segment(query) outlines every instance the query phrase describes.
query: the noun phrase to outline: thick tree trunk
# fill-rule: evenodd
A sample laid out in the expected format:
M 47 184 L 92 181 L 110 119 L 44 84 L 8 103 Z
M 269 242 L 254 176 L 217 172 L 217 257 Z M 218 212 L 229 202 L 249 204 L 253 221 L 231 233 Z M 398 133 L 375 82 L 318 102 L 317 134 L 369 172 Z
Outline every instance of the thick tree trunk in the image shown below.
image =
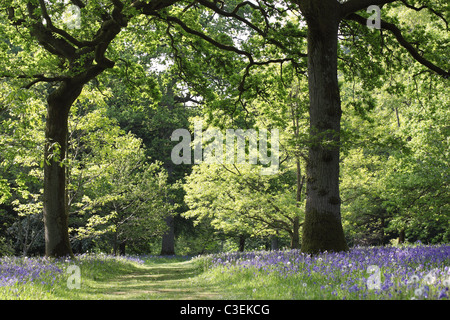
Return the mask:
M 337 76 L 337 37 L 339 22 L 338 1 L 309 1 L 307 6 L 303 9 L 308 25 L 308 71 L 310 106 L 310 125 L 312 144 L 309 148 L 309 157 L 307 165 L 307 180 L 305 218 L 303 226 L 302 251 L 309 253 L 316 253 L 324 251 L 340 251 L 348 249 L 344 236 L 341 220 L 339 186 L 339 154 L 341 106 Z
M 45 236 L 45 247 L 46 255 L 52 257 L 73 256 L 69 240 L 68 229 L 68 206 L 66 184 L 66 168 L 63 161 L 66 154 L 67 147 L 68 127 L 68 117 L 70 108 L 72 104 L 81 92 L 83 86 L 75 86 L 68 83 L 64 83 L 48 97 L 47 115 L 46 122 L 46 139 L 44 169 L 44 214 Z

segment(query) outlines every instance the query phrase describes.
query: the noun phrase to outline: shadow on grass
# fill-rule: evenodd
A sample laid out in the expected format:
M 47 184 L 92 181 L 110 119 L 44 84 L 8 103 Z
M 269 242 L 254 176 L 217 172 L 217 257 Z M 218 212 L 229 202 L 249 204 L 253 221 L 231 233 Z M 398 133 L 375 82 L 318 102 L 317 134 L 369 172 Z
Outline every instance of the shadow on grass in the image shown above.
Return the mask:
M 200 271 L 191 261 L 173 262 L 159 262 L 143 264 L 141 268 L 136 271 L 110 279 L 106 281 L 93 281 L 85 284 L 87 287 L 79 293 L 81 299 L 149 299 L 178 300 L 215 299 L 220 299 L 222 295 L 218 287 L 213 286 L 198 278 Z

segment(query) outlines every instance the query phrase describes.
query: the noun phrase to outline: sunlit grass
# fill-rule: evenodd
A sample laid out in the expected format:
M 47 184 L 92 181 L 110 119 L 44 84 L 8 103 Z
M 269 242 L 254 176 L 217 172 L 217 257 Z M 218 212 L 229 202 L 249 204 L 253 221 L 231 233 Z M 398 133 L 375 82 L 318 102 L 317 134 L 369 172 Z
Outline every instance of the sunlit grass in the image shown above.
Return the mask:
M 136 259 L 121 258 L 105 255 L 81 255 L 73 259 L 55 259 L 19 257 L 8 257 L 0 259 L 0 299 L 31 299 L 35 300 L 56 299 L 73 299 L 82 298 L 84 293 L 91 291 L 91 286 L 96 283 L 105 283 L 123 274 L 127 274 L 136 271 L 143 262 Z M 79 268 L 79 277 L 68 267 L 75 266 Z M 77 282 L 80 286 L 77 290 Z
M 52 299 L 88 300 L 141 299 L 217 299 L 223 296 L 216 289 L 207 282 L 201 283 L 195 280 L 201 270 L 186 257 L 175 256 L 169 257 L 146 256 L 134 257 L 120 257 L 98 254 L 76 256 L 76 260 L 66 259 L 22 258 L 12 257 L 0 259 L 0 299 L 48 300 Z M 75 274 L 70 271 L 69 266 L 77 266 L 79 270 L 79 287 L 76 288 Z M 56 271 L 52 273 L 44 271 L 50 267 Z

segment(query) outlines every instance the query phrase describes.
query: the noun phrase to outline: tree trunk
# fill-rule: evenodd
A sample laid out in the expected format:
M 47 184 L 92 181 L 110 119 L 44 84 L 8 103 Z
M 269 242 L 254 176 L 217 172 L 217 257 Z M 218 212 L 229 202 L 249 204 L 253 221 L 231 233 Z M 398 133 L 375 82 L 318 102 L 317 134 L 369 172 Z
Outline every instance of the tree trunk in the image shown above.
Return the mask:
M 276 235 L 272 235 L 270 239 L 271 241 L 270 251 L 271 250 L 277 250 L 279 249 L 278 236 L 278 231 Z
M 340 209 L 339 180 L 339 162 L 340 122 L 341 114 L 340 97 L 337 76 L 337 37 L 339 22 L 339 16 L 338 1 L 308 1 L 302 9 L 308 23 L 308 72 L 310 107 L 310 128 L 311 144 L 309 148 L 309 156 L 307 164 L 307 180 L 305 218 L 303 226 L 302 251 L 309 253 L 316 253 L 324 251 L 339 251 L 348 250 L 342 227 Z
M 126 241 L 124 241 L 120 243 L 119 250 L 120 250 L 119 252 L 121 253 L 118 253 L 122 256 L 125 256 L 126 252 Z
M 403 244 L 405 241 L 405 229 L 401 229 L 399 233 L 398 239 L 398 243 L 401 244 Z
M 173 215 L 169 213 L 165 219 L 166 224 L 168 228 L 167 232 L 164 233 L 162 237 L 162 242 L 161 255 L 175 255 L 175 220 Z M 166 161 L 163 166 L 167 170 L 168 176 L 168 182 L 173 181 L 173 175 L 174 167 L 172 161 Z M 170 133 L 165 132 L 162 138 L 165 139 L 169 139 Z M 174 204 L 173 198 L 166 199 L 170 205 Z M 172 108 L 172 106 L 170 105 L 167 107 Z M 173 89 L 171 86 L 169 90 Z
M 300 217 L 296 216 L 293 221 L 293 232 L 291 238 L 291 249 L 296 249 L 300 248 L 300 236 L 299 232 L 300 222 L 299 224 Z
M 161 255 L 173 255 L 175 254 L 174 245 L 175 240 L 174 229 L 174 218 L 172 215 L 168 215 L 165 219 L 165 221 L 168 227 L 168 230 L 163 234 L 162 239 L 162 244 Z
M 245 248 L 246 236 L 242 234 L 240 235 L 239 236 L 239 252 L 244 252 Z
M 57 257 L 68 256 L 73 256 L 69 240 L 68 229 L 68 206 L 66 184 L 66 169 L 63 161 L 66 154 L 67 147 L 68 127 L 68 117 L 70 108 L 72 104 L 81 92 L 82 86 L 78 86 L 65 82 L 55 91 L 49 95 L 48 100 L 46 124 L 46 142 L 44 156 L 44 204 L 45 246 L 46 256 Z
M 296 205 L 299 209 L 300 207 L 301 199 L 301 195 L 303 187 L 304 181 L 304 177 L 302 177 L 301 172 L 300 160 L 299 155 L 296 155 L 296 168 L 297 166 L 296 175 L 297 182 L 296 201 Z M 293 231 L 291 241 L 291 249 L 296 249 L 300 248 L 300 236 L 299 232 L 300 224 L 300 218 L 298 215 L 294 217 L 293 224 Z M 298 138 L 298 130 L 296 134 Z

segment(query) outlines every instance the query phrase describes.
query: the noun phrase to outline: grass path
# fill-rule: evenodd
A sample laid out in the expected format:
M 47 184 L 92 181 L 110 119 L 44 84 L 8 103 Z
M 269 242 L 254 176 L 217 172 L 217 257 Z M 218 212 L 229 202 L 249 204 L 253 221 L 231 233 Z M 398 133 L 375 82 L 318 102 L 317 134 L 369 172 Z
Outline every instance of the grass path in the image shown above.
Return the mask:
M 139 267 L 136 271 L 110 279 L 106 281 L 92 281 L 86 284 L 87 288 L 81 290 L 79 294 L 79 298 L 84 299 L 119 299 L 123 300 L 132 299 L 149 299 L 156 300 L 160 299 L 181 300 L 210 299 L 220 299 L 223 295 L 219 288 L 208 284 L 207 282 L 198 278 L 199 274 L 198 270 L 191 261 L 183 261 L 181 262 L 169 262 L 145 264 Z

